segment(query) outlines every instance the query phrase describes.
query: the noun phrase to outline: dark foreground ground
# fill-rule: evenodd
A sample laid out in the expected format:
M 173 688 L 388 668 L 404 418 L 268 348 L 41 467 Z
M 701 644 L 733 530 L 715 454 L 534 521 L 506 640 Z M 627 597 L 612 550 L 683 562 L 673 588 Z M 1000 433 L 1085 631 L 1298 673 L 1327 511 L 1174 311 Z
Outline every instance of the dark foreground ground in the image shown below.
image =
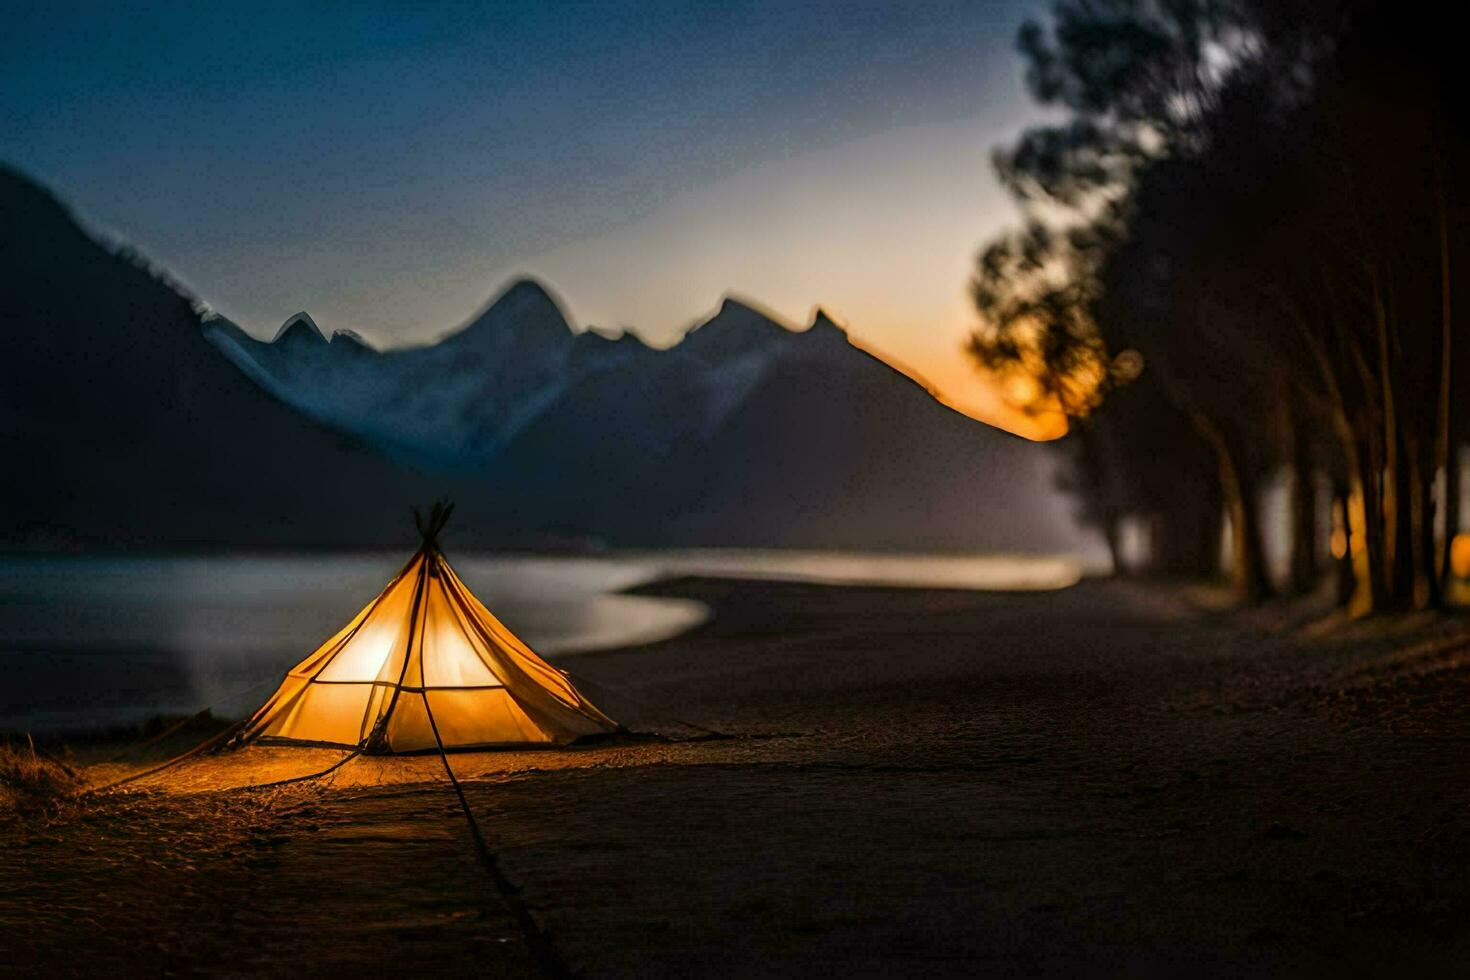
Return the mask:
M 1464 627 L 1440 622 L 1403 623 L 1403 634 L 1288 640 L 1229 617 L 1202 615 L 1157 590 L 1097 583 L 1050 595 L 1006 595 L 685 580 L 657 589 L 710 602 L 714 624 L 659 646 L 579 657 L 563 665 L 625 693 L 624 714 L 661 710 L 741 738 L 454 758 L 504 880 L 499 888 L 475 858 L 466 825 L 434 759 L 354 761 L 330 779 L 267 791 L 210 790 L 288 764 L 305 773 L 333 756 L 209 760 L 128 792 L 0 820 L 0 975 L 442 976 L 571 973 L 590 976 L 917 975 L 1053 976 L 1454 975 L 1470 965 L 1470 684 L 1462 653 L 1442 639 Z

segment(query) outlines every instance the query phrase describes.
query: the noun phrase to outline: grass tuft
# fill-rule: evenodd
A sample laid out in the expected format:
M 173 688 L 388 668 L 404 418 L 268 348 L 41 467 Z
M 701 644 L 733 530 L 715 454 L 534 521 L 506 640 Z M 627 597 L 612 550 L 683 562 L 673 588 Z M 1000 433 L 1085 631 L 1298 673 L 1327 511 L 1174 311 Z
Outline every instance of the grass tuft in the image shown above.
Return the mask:
M 83 781 L 71 768 L 36 749 L 28 737 L 25 742 L 0 743 L 0 807 L 9 806 L 20 809 L 70 796 L 83 786 Z

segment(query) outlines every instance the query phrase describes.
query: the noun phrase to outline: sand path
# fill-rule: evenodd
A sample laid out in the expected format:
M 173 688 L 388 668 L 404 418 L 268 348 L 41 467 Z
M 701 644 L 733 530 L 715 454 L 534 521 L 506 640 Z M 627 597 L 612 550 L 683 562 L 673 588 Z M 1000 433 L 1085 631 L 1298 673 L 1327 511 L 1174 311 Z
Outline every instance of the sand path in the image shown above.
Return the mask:
M 39 972 L 358 976 L 414 972 L 514 976 L 560 970 L 588 975 L 1270 975 L 1306 973 L 1451 972 L 1470 954 L 1470 785 L 1465 670 L 1452 656 L 1404 666 L 1387 654 L 1398 641 L 1302 644 L 1268 636 L 1137 587 L 1092 583 L 1055 595 L 1003 595 L 687 580 L 646 590 L 701 598 L 717 610 L 710 626 L 654 647 L 581 656 L 566 665 L 636 700 L 741 736 L 732 740 L 456 757 L 472 805 L 516 893 L 499 894 L 477 863 L 455 801 L 428 759 L 351 763 L 334 781 L 262 793 L 209 791 L 228 767 L 197 767 L 160 792 L 118 795 L 55 818 L 0 829 L 0 964 Z M 554 948 L 556 963 L 535 956 L 513 906 L 529 911 Z

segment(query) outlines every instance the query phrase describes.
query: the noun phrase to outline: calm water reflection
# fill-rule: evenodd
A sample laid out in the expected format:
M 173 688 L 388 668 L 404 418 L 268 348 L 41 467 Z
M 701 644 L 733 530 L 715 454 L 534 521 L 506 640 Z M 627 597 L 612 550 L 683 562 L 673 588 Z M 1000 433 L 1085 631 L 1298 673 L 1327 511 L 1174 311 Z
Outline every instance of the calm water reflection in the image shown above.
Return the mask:
M 296 556 L 292 557 L 191 557 L 128 559 L 60 557 L 0 558 L 0 729 L 43 732 L 130 723 L 161 713 L 189 712 L 239 693 L 220 713 L 240 714 L 266 695 L 281 673 L 330 635 L 378 592 L 405 559 L 402 555 Z M 577 651 L 651 642 L 679 634 L 704 620 L 708 610 L 693 601 L 620 595 L 616 592 L 666 576 L 694 574 L 862 584 L 983 589 L 1050 589 L 1075 583 L 1081 569 L 1069 559 L 1001 556 L 895 555 L 828 552 L 686 551 L 592 557 L 450 557 L 462 578 L 499 617 L 549 659 Z

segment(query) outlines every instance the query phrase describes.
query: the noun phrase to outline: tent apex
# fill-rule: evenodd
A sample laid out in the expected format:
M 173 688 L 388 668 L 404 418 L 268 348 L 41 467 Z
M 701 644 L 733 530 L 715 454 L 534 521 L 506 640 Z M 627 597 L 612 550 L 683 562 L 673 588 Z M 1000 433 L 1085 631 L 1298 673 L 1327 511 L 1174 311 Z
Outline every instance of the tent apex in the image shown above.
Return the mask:
M 446 524 L 455 506 L 452 502 L 445 500 L 436 500 L 433 505 L 426 520 L 417 507 L 413 508 L 415 524 L 423 540 L 426 547 L 438 548 L 437 536 Z

